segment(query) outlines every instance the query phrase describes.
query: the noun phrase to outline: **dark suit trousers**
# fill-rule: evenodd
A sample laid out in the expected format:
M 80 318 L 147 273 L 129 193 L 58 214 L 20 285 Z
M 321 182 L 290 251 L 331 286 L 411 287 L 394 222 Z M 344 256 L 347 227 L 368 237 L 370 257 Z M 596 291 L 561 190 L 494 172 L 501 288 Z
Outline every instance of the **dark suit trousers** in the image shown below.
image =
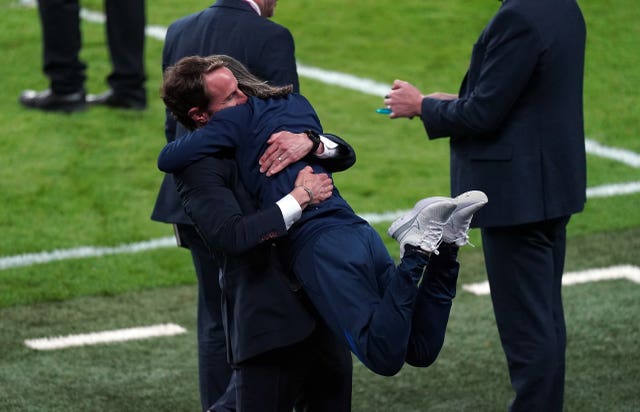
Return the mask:
M 197 325 L 199 380 L 202 410 L 206 411 L 226 390 L 231 376 L 231 368 L 227 362 L 226 341 L 222 321 L 221 302 L 221 293 L 218 266 L 193 226 L 187 225 L 178 225 L 178 229 L 183 245 L 190 250 L 198 281 Z
M 145 0 L 105 0 L 106 26 L 107 37 L 113 70 L 107 79 L 108 84 L 118 95 L 130 97 L 139 101 L 146 101 L 146 94 L 144 88 L 146 77 L 144 68 L 145 18 Z
M 43 49 L 43 71 L 50 80 L 50 87 L 54 92 L 63 94 L 77 92 L 84 88 L 86 64 L 79 59 L 82 42 L 80 27 L 80 6 L 78 0 L 39 0 L 38 5 L 42 29 Z M 144 85 L 145 77 L 144 68 L 145 0 L 105 0 L 107 36 L 113 69 L 107 80 L 110 86 L 117 92 L 134 97 L 145 98 Z
M 240 363 L 237 375 L 237 409 L 246 412 L 291 412 L 295 406 L 296 412 L 347 412 L 351 410 L 352 366 L 350 353 L 344 342 L 320 323 L 314 332 L 302 342 L 286 347 L 275 349 Z
M 566 227 L 570 217 L 556 219 L 524 225 L 482 229 L 483 246 L 494 311 L 503 348 L 507 359 L 511 382 L 516 394 L 509 411 L 561 411 L 563 407 L 565 365 L 566 333 L 561 292 L 561 287 L 566 245 Z
M 302 246 L 294 264 L 294 271 L 299 277 L 307 294 L 322 317 L 335 334 L 345 339 L 354 354 L 373 372 L 387 376 L 396 374 L 406 362 L 416 366 L 428 366 L 435 360 L 442 346 L 452 300 L 455 293 L 458 268 L 453 250 L 429 271 L 430 259 L 426 254 L 408 250 L 397 267 L 376 231 L 365 223 L 339 226 L 324 230 L 313 239 Z M 422 279 L 420 287 L 415 286 Z

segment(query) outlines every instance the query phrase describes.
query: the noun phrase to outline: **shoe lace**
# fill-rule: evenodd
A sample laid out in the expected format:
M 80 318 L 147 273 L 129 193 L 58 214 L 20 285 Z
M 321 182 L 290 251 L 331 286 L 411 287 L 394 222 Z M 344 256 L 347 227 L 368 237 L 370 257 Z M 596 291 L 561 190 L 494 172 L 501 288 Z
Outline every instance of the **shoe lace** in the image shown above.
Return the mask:
M 442 233 L 443 235 L 443 227 L 445 223 L 441 222 L 431 221 L 427 223 L 427 230 L 423 233 L 425 233 L 421 240 L 421 245 L 426 245 L 429 250 L 430 248 L 435 255 L 439 255 L 438 247 L 439 247 L 443 240 Z
M 464 245 L 468 245 L 472 247 L 477 247 L 472 243 L 470 242 L 470 238 L 468 234 L 468 230 L 462 234 L 463 235 L 459 237 L 454 240 L 454 241 L 456 244 L 460 241 L 462 241 Z

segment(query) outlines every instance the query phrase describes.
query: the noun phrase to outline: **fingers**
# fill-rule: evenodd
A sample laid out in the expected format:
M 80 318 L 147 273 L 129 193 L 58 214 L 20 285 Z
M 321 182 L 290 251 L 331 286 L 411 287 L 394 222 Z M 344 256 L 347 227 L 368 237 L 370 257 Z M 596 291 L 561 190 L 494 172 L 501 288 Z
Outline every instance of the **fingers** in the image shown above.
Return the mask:
M 262 173 L 266 172 L 276 161 L 278 157 L 282 157 L 278 153 L 280 149 L 275 145 L 270 144 L 267 148 L 259 160 L 260 170 L 261 174 Z
M 312 204 L 316 204 L 329 199 L 332 195 L 333 190 L 333 186 L 329 179 L 329 183 L 323 183 L 314 193 L 314 198 Z
M 261 173 L 265 173 L 270 176 L 279 172 L 292 163 L 296 161 L 295 157 L 290 156 L 287 152 L 275 147 L 275 145 L 271 145 L 265 152 L 259 161 Z
M 302 185 L 310 189 L 314 195 L 311 204 L 317 204 L 331 197 L 333 190 L 333 183 L 331 178 L 326 173 L 314 174 L 310 168 L 308 173 L 304 170 L 300 172 L 299 177 L 302 181 Z
M 265 173 L 270 176 L 279 172 L 289 165 L 301 159 L 307 155 L 313 143 L 308 139 L 304 133 L 293 133 L 286 131 L 283 131 L 272 134 L 268 141 L 269 145 L 259 160 L 260 172 Z
M 313 193 L 310 204 L 316 204 L 325 200 L 332 196 L 333 188 L 333 180 L 325 173 L 321 173 L 315 174 L 313 170 L 309 165 L 299 171 L 295 182 L 295 186 L 303 186 Z
M 308 176 L 313 174 L 313 169 L 309 166 L 305 166 L 304 168 L 299 171 L 295 181 L 296 186 L 305 184 L 305 180 L 308 179 Z
M 292 163 L 292 158 L 289 157 L 277 156 L 274 161 L 270 163 L 268 167 L 264 166 L 260 168 L 262 172 L 262 168 L 265 168 L 267 176 L 271 176 L 278 173 L 284 169 Z

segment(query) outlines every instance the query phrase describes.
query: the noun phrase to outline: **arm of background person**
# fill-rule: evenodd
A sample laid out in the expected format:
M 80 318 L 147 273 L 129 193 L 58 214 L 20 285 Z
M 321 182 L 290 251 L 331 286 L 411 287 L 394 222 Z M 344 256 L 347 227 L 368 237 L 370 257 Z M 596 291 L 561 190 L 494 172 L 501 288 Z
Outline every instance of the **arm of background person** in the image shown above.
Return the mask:
M 330 178 L 323 174 L 313 174 L 310 167 L 305 173 L 300 174 L 291 193 L 278 202 L 261 211 L 256 211 L 250 196 L 243 187 L 237 175 L 237 167 L 234 159 L 209 156 L 195 162 L 174 175 L 186 212 L 190 217 L 206 243 L 213 249 L 235 255 L 244 253 L 264 242 L 285 235 L 288 227 L 300 217 L 302 209 L 310 203 L 317 203 L 330 197 L 333 186 Z M 295 202 L 294 213 L 286 212 L 287 207 L 280 205 L 281 201 L 286 203 L 290 209 Z
M 539 53 L 542 48 L 541 38 L 535 27 L 522 15 L 510 11 L 497 14 L 485 33 L 486 39 L 484 52 L 476 57 L 482 59 L 480 65 L 481 69 L 474 87 L 467 96 L 452 100 L 441 100 L 427 97 L 423 100 L 421 117 L 428 135 L 432 138 L 455 135 L 482 136 L 498 129 L 526 87 L 539 59 Z
M 512 11 L 498 13 L 474 47 L 472 58 L 466 82 L 470 73 L 474 76 L 473 88 L 458 99 L 456 95 L 444 93 L 432 93 L 425 96 L 414 86 L 407 82 L 396 79 L 389 94 L 385 97 L 384 102 L 392 111 L 390 118 L 410 117 L 420 116 L 429 137 L 434 138 L 459 135 L 472 136 L 483 136 L 498 129 L 526 87 L 539 59 L 539 51 L 543 47 L 540 36 L 533 25 L 524 17 Z

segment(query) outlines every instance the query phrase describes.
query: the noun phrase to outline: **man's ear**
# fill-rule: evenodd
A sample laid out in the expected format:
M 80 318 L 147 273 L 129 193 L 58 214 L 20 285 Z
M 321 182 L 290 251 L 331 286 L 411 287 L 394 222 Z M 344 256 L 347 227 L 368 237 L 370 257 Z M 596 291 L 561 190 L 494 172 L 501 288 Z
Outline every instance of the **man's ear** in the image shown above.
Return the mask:
M 196 123 L 197 127 L 201 127 L 209 121 L 209 115 L 207 112 L 195 107 L 194 107 L 190 109 L 189 108 L 188 114 L 191 119 Z

